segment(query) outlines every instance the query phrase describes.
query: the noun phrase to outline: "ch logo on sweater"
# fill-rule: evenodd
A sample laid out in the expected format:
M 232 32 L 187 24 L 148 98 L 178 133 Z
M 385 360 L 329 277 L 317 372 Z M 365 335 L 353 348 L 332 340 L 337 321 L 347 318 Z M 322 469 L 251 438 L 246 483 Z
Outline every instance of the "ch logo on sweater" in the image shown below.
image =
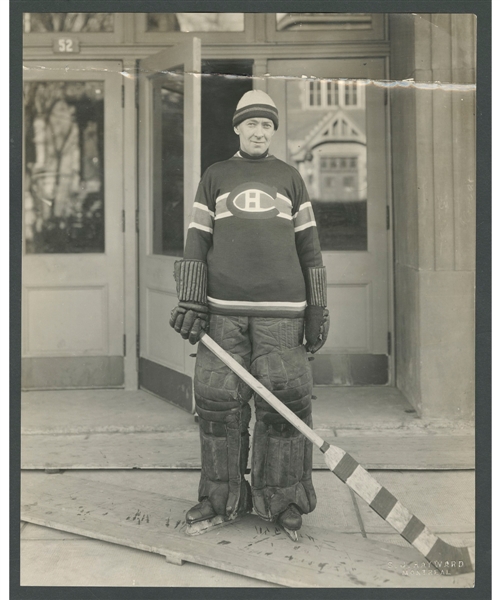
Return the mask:
M 227 209 L 236 217 L 247 219 L 269 219 L 277 216 L 280 212 L 277 206 L 277 189 L 258 182 L 249 182 L 235 188 L 228 196 L 226 202 Z

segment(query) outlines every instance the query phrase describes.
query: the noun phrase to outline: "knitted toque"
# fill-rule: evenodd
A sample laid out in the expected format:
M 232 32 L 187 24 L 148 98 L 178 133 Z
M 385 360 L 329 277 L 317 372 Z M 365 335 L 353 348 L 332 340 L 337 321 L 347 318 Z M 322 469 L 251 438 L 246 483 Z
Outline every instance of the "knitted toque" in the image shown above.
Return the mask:
M 244 120 L 254 117 L 268 118 L 273 121 L 275 129 L 278 129 L 278 111 L 276 105 L 268 94 L 260 90 L 252 90 L 245 93 L 238 102 L 233 118 L 233 126 L 235 127 Z

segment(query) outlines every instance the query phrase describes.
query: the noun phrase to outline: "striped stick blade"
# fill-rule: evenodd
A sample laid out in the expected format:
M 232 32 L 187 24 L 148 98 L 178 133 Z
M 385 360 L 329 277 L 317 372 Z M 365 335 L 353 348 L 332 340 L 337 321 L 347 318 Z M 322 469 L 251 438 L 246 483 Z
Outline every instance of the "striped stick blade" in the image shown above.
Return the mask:
M 449 544 L 434 534 L 394 496 L 357 462 L 352 456 L 336 446 L 330 445 L 324 453 L 324 460 L 329 469 L 372 508 L 380 516 L 396 530 L 401 536 L 418 550 L 437 571 L 445 575 L 455 575 L 473 572 L 475 568 L 475 547 L 457 547 Z

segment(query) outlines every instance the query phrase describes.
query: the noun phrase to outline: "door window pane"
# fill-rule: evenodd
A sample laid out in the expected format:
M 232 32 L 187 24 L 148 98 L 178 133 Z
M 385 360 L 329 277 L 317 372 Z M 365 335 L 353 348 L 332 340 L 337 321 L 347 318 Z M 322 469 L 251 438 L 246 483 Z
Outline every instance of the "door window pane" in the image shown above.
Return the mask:
M 159 75 L 152 83 L 153 87 L 153 254 L 179 256 L 183 255 L 184 237 L 184 78 L 181 66 L 167 73 Z
M 236 106 L 242 95 L 253 88 L 252 69 L 254 61 L 246 59 L 209 59 L 202 61 L 201 100 L 201 170 L 202 174 L 212 163 L 228 159 L 239 149 L 239 138 L 234 132 L 232 124 L 232 117 Z
M 315 213 L 322 250 L 351 251 L 367 251 L 367 150 L 364 82 L 339 80 L 297 80 L 287 80 L 287 122 L 288 162 L 297 168 L 305 181 Z M 317 89 L 325 90 L 318 103 Z
M 310 31 L 333 30 L 368 30 L 372 28 L 372 14 L 362 13 L 353 14 L 349 13 L 276 13 L 276 31 Z
M 104 81 L 45 82 L 24 82 L 25 185 L 24 202 L 26 253 L 71 253 L 104 251 Z
M 91 33 L 114 32 L 114 13 L 24 13 L 24 33 L 82 32 L 83 33 Z
M 216 32 L 244 31 L 244 13 L 207 13 L 148 13 L 146 28 L 147 32 Z

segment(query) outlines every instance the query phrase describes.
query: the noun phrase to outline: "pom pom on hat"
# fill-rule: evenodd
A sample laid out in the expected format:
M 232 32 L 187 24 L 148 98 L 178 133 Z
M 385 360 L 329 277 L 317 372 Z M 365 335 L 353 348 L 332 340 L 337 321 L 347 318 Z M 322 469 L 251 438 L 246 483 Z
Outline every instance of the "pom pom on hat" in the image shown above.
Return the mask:
M 236 108 L 233 118 L 233 126 L 235 127 L 244 120 L 254 117 L 268 118 L 273 121 L 275 129 L 278 129 L 278 111 L 276 105 L 268 94 L 260 90 L 252 90 L 245 93 L 241 98 Z

